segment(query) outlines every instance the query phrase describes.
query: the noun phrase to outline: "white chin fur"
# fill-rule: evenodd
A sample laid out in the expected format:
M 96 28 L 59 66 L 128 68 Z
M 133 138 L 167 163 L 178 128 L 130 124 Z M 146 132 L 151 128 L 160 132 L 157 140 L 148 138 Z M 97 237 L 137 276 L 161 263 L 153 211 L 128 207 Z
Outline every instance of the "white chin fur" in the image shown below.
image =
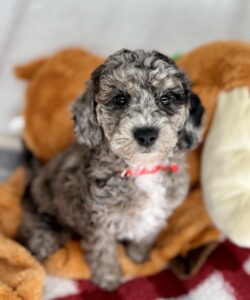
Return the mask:
M 164 153 L 160 153 L 154 152 L 152 153 L 135 153 L 129 160 L 131 164 L 140 165 L 156 164 L 161 163 L 164 161 L 165 155 Z

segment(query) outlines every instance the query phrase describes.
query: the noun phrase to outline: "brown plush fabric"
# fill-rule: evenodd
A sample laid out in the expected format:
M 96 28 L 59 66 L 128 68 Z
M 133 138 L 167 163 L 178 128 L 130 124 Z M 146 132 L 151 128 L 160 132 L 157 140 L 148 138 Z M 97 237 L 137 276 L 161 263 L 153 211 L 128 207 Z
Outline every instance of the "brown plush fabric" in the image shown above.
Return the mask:
M 84 88 L 84 83 L 88 80 L 93 69 L 102 63 L 102 59 L 83 50 L 79 49 L 70 49 L 61 52 L 55 55 L 50 58 L 38 60 L 24 66 L 17 67 L 15 70 L 17 76 L 30 80 L 27 91 L 24 112 L 25 122 L 24 139 L 29 148 L 36 156 L 45 161 L 69 145 L 73 140 L 73 135 L 71 117 L 69 108 L 70 104 L 80 93 Z
M 221 41 L 208 44 L 197 48 L 186 55 L 178 59 L 178 64 L 183 70 L 187 72 L 193 84 L 194 91 L 200 96 L 206 109 L 207 119 L 207 129 L 212 120 L 212 116 L 215 109 L 216 101 L 218 92 L 222 90 L 229 90 L 235 87 L 244 86 L 250 86 L 250 44 L 238 41 Z
M 0 185 L 0 299 L 9 300 L 35 300 L 41 299 L 44 279 L 44 270 L 40 264 L 28 253 L 28 251 L 12 239 L 18 228 L 21 218 L 21 210 L 19 205 L 19 201 L 23 191 L 24 170 L 18 169 L 9 180 L 8 182 Z

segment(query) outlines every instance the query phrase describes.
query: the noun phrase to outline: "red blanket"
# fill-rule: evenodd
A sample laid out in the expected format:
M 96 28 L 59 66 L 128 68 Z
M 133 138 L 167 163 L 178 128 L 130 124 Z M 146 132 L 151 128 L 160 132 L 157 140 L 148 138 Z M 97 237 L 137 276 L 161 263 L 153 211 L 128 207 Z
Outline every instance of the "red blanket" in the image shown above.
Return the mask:
M 154 276 L 132 280 L 125 283 L 117 290 L 113 292 L 106 292 L 99 289 L 87 281 L 72 281 L 74 288 L 70 290 L 65 289 L 65 296 L 53 298 L 47 296 L 47 299 L 66 300 L 129 300 L 151 300 L 155 299 L 195 300 L 232 300 L 230 299 L 245 300 L 250 299 L 250 250 L 241 249 L 233 245 L 229 242 L 225 242 L 218 247 L 210 257 L 197 275 L 188 280 L 182 281 L 177 279 L 169 270 L 165 270 Z M 59 294 L 63 295 L 63 290 L 67 284 L 62 284 Z

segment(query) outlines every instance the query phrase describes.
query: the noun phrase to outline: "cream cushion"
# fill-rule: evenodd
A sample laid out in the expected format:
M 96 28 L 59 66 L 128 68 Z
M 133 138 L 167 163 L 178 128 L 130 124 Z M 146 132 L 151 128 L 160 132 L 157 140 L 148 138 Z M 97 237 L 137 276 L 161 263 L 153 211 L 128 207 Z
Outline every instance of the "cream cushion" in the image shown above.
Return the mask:
M 218 97 L 217 105 L 213 121 L 204 146 L 202 158 L 202 185 L 204 193 L 204 198 L 209 212 L 215 225 L 233 242 L 244 247 L 250 247 L 250 96 L 248 87 L 244 87 L 234 89 L 228 92 L 221 92 Z

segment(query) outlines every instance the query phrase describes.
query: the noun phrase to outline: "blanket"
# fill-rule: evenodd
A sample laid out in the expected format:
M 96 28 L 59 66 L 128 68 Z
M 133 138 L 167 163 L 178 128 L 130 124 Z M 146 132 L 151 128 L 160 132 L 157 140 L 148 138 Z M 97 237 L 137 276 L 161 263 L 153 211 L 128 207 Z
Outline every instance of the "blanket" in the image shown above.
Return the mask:
M 53 277 L 48 278 L 44 298 L 46 300 L 128 300 L 139 300 L 137 299 L 149 300 L 245 300 L 249 299 L 250 289 L 250 251 L 245 249 L 241 249 L 226 241 L 216 249 L 196 275 L 191 278 L 181 282 L 172 272 L 167 269 L 153 276 L 149 276 L 132 280 L 126 282 L 117 290 L 113 292 L 106 292 L 99 289 L 87 281 L 67 280 L 63 280 Z

